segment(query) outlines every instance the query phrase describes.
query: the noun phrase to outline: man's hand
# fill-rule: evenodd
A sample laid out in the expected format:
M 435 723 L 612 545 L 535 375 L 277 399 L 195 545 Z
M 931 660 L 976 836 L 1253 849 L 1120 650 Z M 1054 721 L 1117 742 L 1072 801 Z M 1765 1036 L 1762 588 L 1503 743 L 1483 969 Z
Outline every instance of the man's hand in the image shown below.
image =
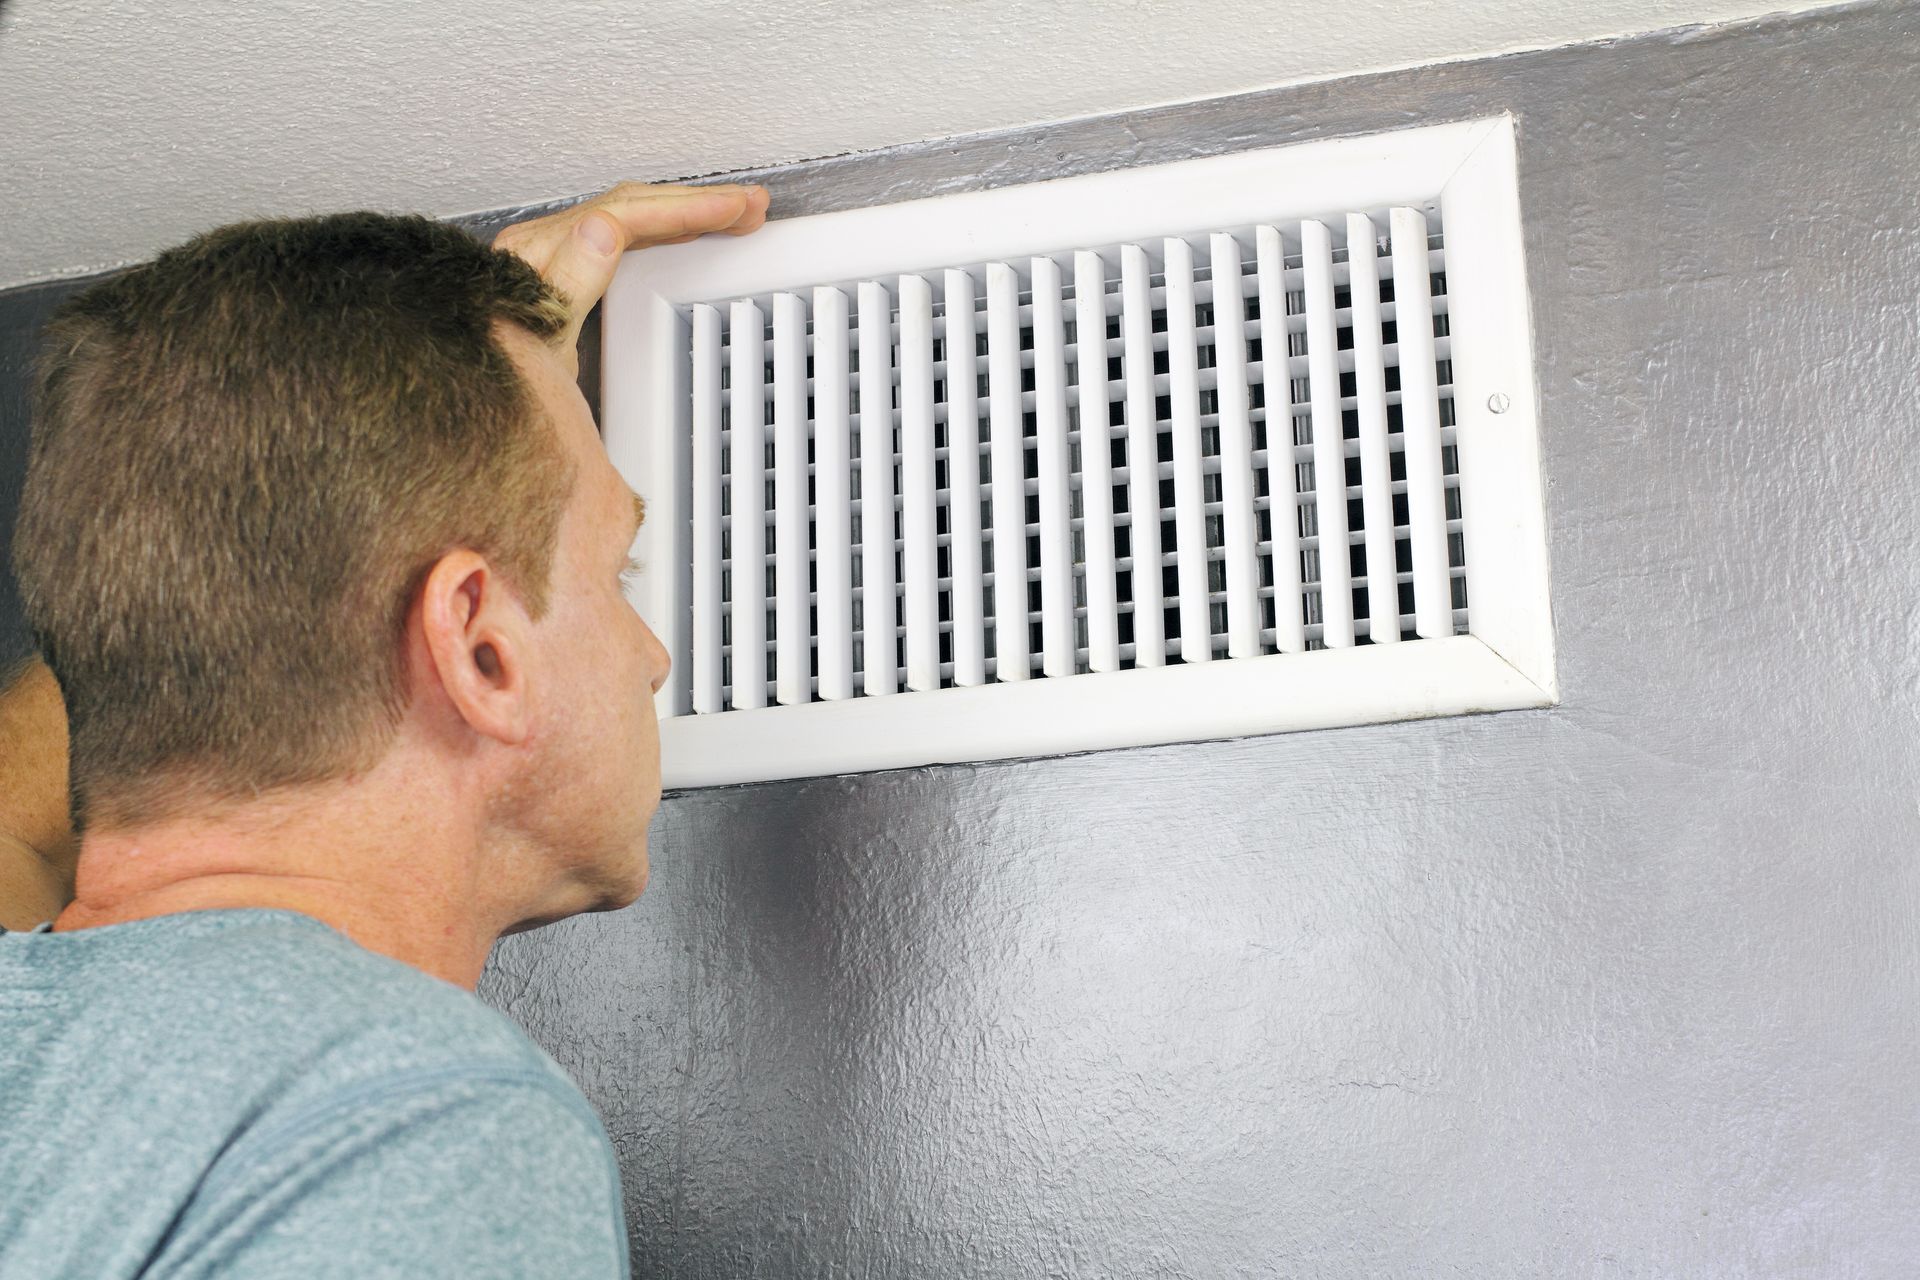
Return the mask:
M 624 250 L 685 242 L 712 231 L 743 236 L 764 224 L 769 196 L 763 187 L 735 185 L 698 186 L 621 183 L 608 191 L 560 212 L 507 227 L 494 238 L 494 247 L 513 252 L 530 263 L 571 302 L 572 313 L 562 349 L 572 355 L 586 315 L 604 294 Z

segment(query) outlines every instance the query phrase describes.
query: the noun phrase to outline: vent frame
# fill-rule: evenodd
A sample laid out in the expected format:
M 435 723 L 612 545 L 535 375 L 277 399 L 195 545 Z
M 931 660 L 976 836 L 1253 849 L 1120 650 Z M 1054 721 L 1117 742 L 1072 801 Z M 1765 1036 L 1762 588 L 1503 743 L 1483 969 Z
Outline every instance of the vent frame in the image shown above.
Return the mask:
M 927 764 L 1021 757 L 1557 704 L 1534 379 L 1511 118 L 1501 117 L 1310 143 L 774 222 L 741 242 L 715 238 L 628 255 L 610 288 L 604 324 L 603 425 L 609 456 L 650 507 L 634 552 L 649 569 L 631 596 L 677 660 L 658 698 L 666 786 L 689 787 Z M 1014 681 L 690 715 L 687 661 L 693 639 L 692 438 L 689 304 L 839 283 L 855 306 L 858 281 L 917 273 L 936 278 L 943 268 L 1195 233 L 1196 229 L 1340 217 L 1347 209 L 1437 207 L 1445 234 L 1461 529 L 1473 588 L 1466 635 Z

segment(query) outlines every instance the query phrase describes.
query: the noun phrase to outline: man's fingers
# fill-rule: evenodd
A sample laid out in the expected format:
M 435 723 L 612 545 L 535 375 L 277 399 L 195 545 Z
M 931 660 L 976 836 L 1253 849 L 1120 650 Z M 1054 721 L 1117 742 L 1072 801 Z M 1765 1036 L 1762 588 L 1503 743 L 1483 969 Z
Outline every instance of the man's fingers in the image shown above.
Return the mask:
M 564 339 L 570 350 L 588 313 L 608 288 L 623 251 L 686 242 L 708 233 L 747 234 L 765 223 L 769 195 L 762 187 L 737 185 L 701 186 L 625 183 L 569 209 L 502 229 L 493 245 L 522 257 L 569 300 L 570 320 Z
M 590 202 L 591 206 L 613 216 L 626 230 L 629 247 L 640 248 L 678 238 L 731 229 L 750 217 L 755 201 L 748 189 L 739 187 L 713 187 L 659 193 L 644 187 L 630 194 L 618 188 Z M 760 218 L 764 219 L 764 202 L 762 198 Z
M 748 203 L 741 216 L 735 223 L 724 229 L 724 233 L 737 236 L 748 234 L 764 225 L 770 197 L 765 187 L 747 187 Z
M 765 221 L 769 195 L 764 188 L 735 186 L 696 187 L 625 184 L 556 214 L 506 227 L 495 236 L 495 246 L 512 251 L 542 270 L 575 223 L 590 211 L 601 210 L 612 216 L 625 238 L 625 248 L 643 248 L 670 241 L 677 242 L 714 231 L 740 236 L 759 228 Z

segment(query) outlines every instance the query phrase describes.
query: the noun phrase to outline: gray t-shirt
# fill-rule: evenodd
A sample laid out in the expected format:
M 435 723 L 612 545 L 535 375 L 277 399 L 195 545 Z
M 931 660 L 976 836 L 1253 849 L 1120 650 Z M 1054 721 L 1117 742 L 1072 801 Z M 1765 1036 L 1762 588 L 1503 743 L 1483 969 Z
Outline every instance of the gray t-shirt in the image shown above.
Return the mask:
M 564 1072 L 514 1025 L 466 991 L 364 949 L 319 921 L 289 910 L 239 909 L 192 912 L 73 932 L 0 932 L 0 1277 L 179 1280 L 189 1277 L 626 1277 L 629 1269 L 617 1171 L 602 1123 Z

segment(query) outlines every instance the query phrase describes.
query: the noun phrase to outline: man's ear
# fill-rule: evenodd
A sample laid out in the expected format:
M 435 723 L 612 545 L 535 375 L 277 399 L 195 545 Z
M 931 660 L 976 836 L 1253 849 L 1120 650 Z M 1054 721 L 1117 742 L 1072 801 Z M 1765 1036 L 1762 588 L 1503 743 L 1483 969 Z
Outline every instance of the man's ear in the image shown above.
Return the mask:
M 415 677 L 436 681 L 451 709 L 476 733 L 511 746 L 525 740 L 531 725 L 527 667 L 532 625 L 519 599 L 485 557 L 465 548 L 442 555 L 427 574 L 418 604 L 418 619 L 427 663 Z

